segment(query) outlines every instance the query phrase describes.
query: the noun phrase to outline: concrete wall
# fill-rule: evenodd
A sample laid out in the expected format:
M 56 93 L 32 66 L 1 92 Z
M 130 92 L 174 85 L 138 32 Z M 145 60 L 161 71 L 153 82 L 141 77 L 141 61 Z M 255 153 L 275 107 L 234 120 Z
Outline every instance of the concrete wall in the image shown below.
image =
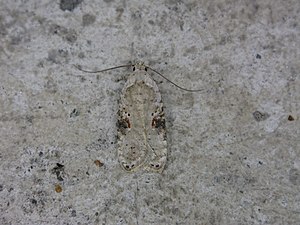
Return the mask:
M 48 0 L 2 1 L 0 9 L 0 190 L 0 224 L 185 224 L 300 224 L 300 146 L 299 142 L 300 84 L 299 78 L 300 64 L 300 0 L 228 1 L 191 0 L 187 1 L 173 0 L 157 1 L 135 0 L 131 1 L 87 0 L 54 1 Z M 188 88 L 204 88 L 201 93 L 193 93 L 182 91 L 155 74 L 153 78 L 159 86 L 165 107 L 168 147 L 168 159 L 166 167 L 162 174 L 139 171 L 130 174 L 123 171 L 118 163 L 116 142 L 118 101 L 124 84 L 131 71 L 125 68 L 98 74 L 83 73 L 71 65 L 78 64 L 87 70 L 103 69 L 128 63 L 135 60 L 141 60 L 179 85 Z

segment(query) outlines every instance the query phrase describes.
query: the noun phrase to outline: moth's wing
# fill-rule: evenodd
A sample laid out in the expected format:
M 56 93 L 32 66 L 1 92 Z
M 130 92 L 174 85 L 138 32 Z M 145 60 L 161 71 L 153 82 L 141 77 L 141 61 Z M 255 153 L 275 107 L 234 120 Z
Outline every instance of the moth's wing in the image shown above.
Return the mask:
M 162 102 L 160 93 L 156 84 L 146 72 L 137 73 L 130 77 L 124 86 L 121 97 L 119 111 L 118 128 L 118 156 L 121 166 L 127 171 L 132 171 L 142 166 L 149 170 L 157 172 L 162 172 L 165 166 L 167 158 L 167 147 L 165 125 L 165 121 Z
M 122 168 L 128 172 L 133 171 L 140 167 L 143 164 L 146 157 L 146 153 L 145 149 L 147 148 L 144 143 L 140 141 L 138 137 L 140 135 L 136 134 L 133 130 L 127 130 L 126 135 L 122 134 L 119 134 L 119 138 L 118 143 L 119 146 L 118 151 L 118 156 L 119 162 Z
M 161 99 L 161 95 L 157 86 L 155 82 L 149 77 L 145 81 L 146 84 L 151 87 L 154 91 L 154 95 L 152 98 L 152 106 L 147 114 L 147 132 L 148 154 L 148 158 L 146 168 L 149 170 L 157 172 L 162 172 L 165 166 L 167 159 L 167 145 L 166 134 L 165 117 L 163 109 L 163 104 Z
M 135 170 L 144 164 L 145 160 L 147 156 L 147 144 L 144 140 L 143 126 L 141 122 L 140 115 L 139 102 L 139 96 L 137 92 L 141 91 L 135 76 L 131 76 L 127 81 L 124 86 L 121 97 L 119 106 L 118 119 L 118 159 L 120 164 L 123 169 L 129 172 Z
M 165 121 L 163 109 L 161 103 L 161 107 L 157 107 L 154 114 L 151 117 L 151 123 L 147 133 L 148 139 L 148 144 L 150 149 L 149 152 L 148 169 L 152 170 L 156 172 L 162 172 L 165 166 L 167 159 L 167 142 L 166 138 Z

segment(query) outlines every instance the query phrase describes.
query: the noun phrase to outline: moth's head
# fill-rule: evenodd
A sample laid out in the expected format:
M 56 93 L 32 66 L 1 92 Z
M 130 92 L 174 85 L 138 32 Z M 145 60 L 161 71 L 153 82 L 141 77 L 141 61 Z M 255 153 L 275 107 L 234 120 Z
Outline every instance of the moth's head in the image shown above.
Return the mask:
M 134 71 L 139 70 L 143 71 L 147 71 L 148 67 L 143 63 L 145 62 L 140 61 L 138 62 L 137 62 L 133 64 L 132 65 L 132 70 Z

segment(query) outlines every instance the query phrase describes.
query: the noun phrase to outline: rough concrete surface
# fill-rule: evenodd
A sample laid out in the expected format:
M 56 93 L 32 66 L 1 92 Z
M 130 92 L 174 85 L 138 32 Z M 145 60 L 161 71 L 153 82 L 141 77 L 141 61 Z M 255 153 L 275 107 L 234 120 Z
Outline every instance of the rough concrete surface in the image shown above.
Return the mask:
M 94 0 L 53 1 L 49 0 L 23 0 L 9 1 L 1 0 L 0 12 L 0 150 L 1 155 L 0 198 L 0 224 L 192 224 L 300 224 L 300 125 L 299 121 L 300 107 L 300 4 L 299 0 L 230 1 L 188 0 L 145 1 L 141 0 L 126 1 Z M 118 163 L 116 145 L 118 100 L 130 69 L 124 68 L 98 74 L 83 73 L 71 65 L 78 64 L 85 69 L 96 70 L 124 64 L 140 59 L 173 81 L 186 88 L 204 88 L 201 93 L 193 93 L 182 91 L 155 74 L 153 78 L 159 86 L 165 107 L 168 147 L 168 159 L 166 167 L 162 174 L 139 171 L 131 174 L 123 171 Z

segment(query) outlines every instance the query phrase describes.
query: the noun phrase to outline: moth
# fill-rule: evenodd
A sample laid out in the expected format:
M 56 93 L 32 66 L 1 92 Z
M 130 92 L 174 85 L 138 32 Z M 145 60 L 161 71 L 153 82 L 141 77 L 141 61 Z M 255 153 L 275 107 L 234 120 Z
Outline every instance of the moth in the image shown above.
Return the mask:
M 148 72 L 150 70 L 156 73 L 180 89 L 193 92 L 201 91 L 203 90 L 191 90 L 183 88 L 171 81 L 160 73 L 141 62 L 137 63 L 128 65 L 123 65 L 99 71 L 90 71 L 84 70 L 77 66 L 75 67 L 83 72 L 94 73 L 103 72 L 114 69 L 124 67 L 132 67 L 132 72 L 129 76 L 122 90 L 119 103 L 117 126 L 118 150 L 118 160 L 122 168 L 129 173 L 140 169 L 161 173 L 164 169 L 167 161 L 167 140 L 166 133 L 165 116 L 163 104 L 160 92 L 157 85 Z

